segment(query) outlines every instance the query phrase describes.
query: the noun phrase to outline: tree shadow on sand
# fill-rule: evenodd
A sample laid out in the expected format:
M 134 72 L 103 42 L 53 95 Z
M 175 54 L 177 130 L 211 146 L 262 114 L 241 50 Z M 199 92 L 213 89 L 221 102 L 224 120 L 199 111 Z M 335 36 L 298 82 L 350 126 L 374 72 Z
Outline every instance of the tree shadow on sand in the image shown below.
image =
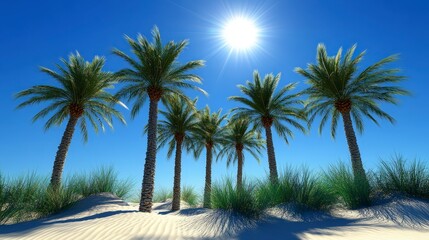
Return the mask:
M 202 234 L 203 238 L 215 237 L 217 239 L 281 239 L 286 239 L 290 240 L 301 239 L 300 235 L 306 233 L 320 235 L 335 235 L 335 228 L 346 227 L 373 227 L 376 225 L 363 223 L 358 219 L 351 219 L 335 217 L 325 213 L 317 212 L 311 212 L 295 213 L 288 211 L 284 211 L 280 215 L 278 211 L 275 215 L 267 214 L 262 219 L 258 220 L 249 219 L 230 211 L 216 210 L 205 212 L 198 217 L 182 223 L 181 227 L 195 230 Z
M 401 226 L 416 229 L 429 227 L 429 201 L 421 199 L 409 198 L 404 196 L 396 195 L 379 201 L 373 206 L 368 208 L 360 209 L 359 211 L 360 215 L 366 218 L 371 218 L 384 221 L 390 221 L 395 223 Z

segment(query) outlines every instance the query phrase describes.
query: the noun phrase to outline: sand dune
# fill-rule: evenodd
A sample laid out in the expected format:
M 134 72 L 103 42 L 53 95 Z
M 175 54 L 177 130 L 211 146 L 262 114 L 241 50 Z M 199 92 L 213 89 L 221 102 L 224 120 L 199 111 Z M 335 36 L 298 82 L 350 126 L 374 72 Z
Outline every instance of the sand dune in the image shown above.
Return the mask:
M 355 211 L 336 211 L 331 215 L 323 213 L 315 213 L 295 214 L 287 208 L 272 209 L 261 221 L 249 220 L 227 211 L 216 211 L 199 208 L 186 208 L 174 213 L 169 210 L 170 202 L 155 204 L 153 213 L 141 213 L 137 211 L 137 206 L 125 202 L 110 194 L 105 193 L 83 199 L 71 208 L 59 214 L 54 215 L 48 218 L 10 225 L 0 226 L 0 239 L 33 239 L 37 240 L 62 239 L 130 239 L 134 240 L 143 239 L 288 239 L 378 239 L 396 239 L 400 240 L 409 239 L 429 240 L 429 202 L 406 198 L 392 198 L 373 207 Z

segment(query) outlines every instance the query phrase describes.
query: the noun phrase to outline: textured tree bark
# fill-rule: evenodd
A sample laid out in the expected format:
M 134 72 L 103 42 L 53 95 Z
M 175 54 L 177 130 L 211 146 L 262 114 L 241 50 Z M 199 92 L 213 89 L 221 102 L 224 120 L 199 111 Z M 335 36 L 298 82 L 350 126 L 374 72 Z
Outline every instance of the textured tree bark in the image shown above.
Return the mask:
M 271 126 L 265 126 L 267 145 L 268 160 L 269 164 L 270 176 L 270 181 L 274 183 L 278 181 L 278 176 L 276 162 L 274 149 L 272 137 Z
M 206 168 L 205 183 L 204 194 L 203 207 L 206 208 L 211 208 L 211 183 L 212 155 L 212 147 L 210 146 L 206 146 L 206 152 L 207 150 L 206 157 Z
M 365 170 L 364 170 L 357 141 L 353 127 L 350 112 L 343 112 L 342 115 L 344 124 L 344 128 L 348 145 L 351 157 L 353 173 L 354 173 L 355 179 L 359 179 L 365 181 L 366 184 L 369 184 L 366 175 Z
M 141 199 L 140 202 L 139 211 L 146 212 L 151 212 L 152 208 L 152 202 L 154 187 L 155 170 L 156 162 L 157 133 L 157 126 L 158 100 L 151 99 L 149 109 L 148 134 L 147 149 L 145 162 L 144 169 L 144 173 L 142 185 Z
M 69 120 L 64 133 L 60 144 L 57 151 L 54 163 L 53 170 L 50 182 L 50 184 L 54 189 L 58 189 L 58 188 L 61 184 L 61 179 L 66 157 L 76 125 L 79 118 L 70 116 Z
M 172 211 L 176 211 L 180 209 L 181 188 L 181 164 L 182 144 L 182 140 L 177 141 L 176 139 L 176 147 L 175 164 L 174 181 L 173 194 L 172 207 Z
M 242 182 L 243 162 L 243 158 L 242 151 L 237 151 L 238 161 L 237 178 L 237 189 L 241 189 L 242 187 Z

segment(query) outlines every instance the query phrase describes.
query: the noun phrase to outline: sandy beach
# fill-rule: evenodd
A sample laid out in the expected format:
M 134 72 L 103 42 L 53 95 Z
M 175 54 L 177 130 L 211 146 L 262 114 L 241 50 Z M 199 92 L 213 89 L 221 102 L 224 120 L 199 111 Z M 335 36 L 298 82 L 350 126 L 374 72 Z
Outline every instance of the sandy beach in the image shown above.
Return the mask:
M 155 204 L 152 213 L 142 213 L 137 211 L 138 205 L 125 202 L 111 194 L 105 193 L 97 195 L 91 196 L 78 202 L 72 207 L 60 213 L 47 218 L 16 224 L 0 226 L 0 239 L 38 239 L 42 240 L 55 239 L 197 239 L 333 239 L 364 239 L 368 240 L 395 239 L 401 240 L 408 239 L 429 239 L 429 202 L 406 198 L 394 198 L 382 204 L 359 210 L 334 210 L 331 214 L 312 212 L 298 214 L 284 208 L 270 209 L 261 220 L 249 220 L 230 212 L 197 208 L 188 208 L 184 202 L 184 209 L 177 212 L 168 211 L 172 204 L 168 202 Z

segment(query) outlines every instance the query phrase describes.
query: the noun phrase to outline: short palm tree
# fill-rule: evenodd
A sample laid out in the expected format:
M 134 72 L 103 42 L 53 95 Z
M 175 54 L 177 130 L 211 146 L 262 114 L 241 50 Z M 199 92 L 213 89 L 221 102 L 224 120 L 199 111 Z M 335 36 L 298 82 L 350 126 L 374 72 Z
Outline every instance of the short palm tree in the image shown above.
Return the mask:
M 177 96 L 173 96 L 169 100 L 166 106 L 166 111 L 160 111 L 161 115 L 163 115 L 165 119 L 160 121 L 158 124 L 158 143 L 159 149 L 168 144 L 168 150 L 167 157 L 170 158 L 175 149 L 175 159 L 174 182 L 173 193 L 172 210 L 175 211 L 180 209 L 181 190 L 181 164 L 182 146 L 188 150 L 192 149 L 192 140 L 191 133 L 196 129 L 197 114 L 195 108 L 186 101 Z
M 240 118 L 233 121 L 229 121 L 225 129 L 222 144 L 222 149 L 218 157 L 219 158 L 226 156 L 227 160 L 227 167 L 233 162 L 237 162 L 237 189 L 242 187 L 243 170 L 244 160 L 244 153 L 246 152 L 250 153 L 259 163 L 259 157 L 261 154 L 261 150 L 264 148 L 265 142 L 259 137 L 257 132 L 250 128 L 250 120 L 247 118 Z
M 237 101 L 245 105 L 245 107 L 238 107 L 231 110 L 238 117 L 243 117 L 247 116 L 253 124 L 256 130 L 260 130 L 264 129 L 266 134 L 266 139 L 268 159 L 271 181 L 276 182 L 278 178 L 277 166 L 272 136 L 272 126 L 276 130 L 278 134 L 288 142 L 288 137 L 293 137 L 293 133 L 288 125 L 292 126 L 300 131 L 305 132 L 305 128 L 300 124 L 299 120 L 306 120 L 305 115 L 299 107 L 302 102 L 299 98 L 300 93 L 288 94 L 297 84 L 293 83 L 287 85 L 276 92 L 276 89 L 280 80 L 280 74 L 275 75 L 271 74 L 266 75 L 262 81 L 259 74 L 254 70 L 253 77 L 253 82 L 247 81 L 246 85 L 240 85 L 238 86 L 245 97 L 239 96 L 233 96 L 228 99 Z
M 115 117 L 125 124 L 125 120 L 120 113 L 112 107 L 117 103 L 124 107 L 127 107 L 115 97 L 104 90 L 114 87 L 112 85 L 118 81 L 114 74 L 102 71 L 105 61 L 102 57 L 94 57 L 92 62 L 85 61 L 83 57 L 77 53 L 69 55 L 69 60 L 60 59 L 64 66 L 57 65 L 58 71 L 42 67 L 41 71 L 47 74 L 57 81 L 59 86 L 41 85 L 34 86 L 29 89 L 17 93 L 16 98 L 28 97 L 25 101 L 18 105 L 18 108 L 47 101 L 50 104 L 45 107 L 33 117 L 33 122 L 50 114 L 52 115 L 45 124 L 45 130 L 55 125 L 60 125 L 65 119 L 69 119 L 67 125 L 56 154 L 50 183 L 52 187 L 57 188 L 60 186 L 62 174 L 68 149 L 72 139 L 75 127 L 78 123 L 85 142 L 88 138 L 87 125 L 87 119 L 97 133 L 99 129 L 99 125 L 104 132 L 104 121 L 109 127 L 113 128 L 112 121 L 112 117 Z
M 184 64 L 180 64 L 177 60 L 180 54 L 188 44 L 186 40 L 176 43 L 171 41 L 165 45 L 162 44 L 160 33 L 157 27 L 152 30 L 153 42 L 149 42 L 145 37 L 139 34 L 136 41 L 127 36 L 126 39 L 131 48 L 132 53 L 136 56 L 136 60 L 118 49 L 114 49 L 113 53 L 122 58 L 131 66 L 116 73 L 121 77 L 121 82 L 127 84 L 117 93 L 116 97 L 128 99 L 128 101 L 135 100 L 131 112 L 131 116 L 135 117 L 147 99 L 149 97 L 149 112 L 147 149 L 145 162 L 141 196 L 139 211 L 151 212 L 154 185 L 157 145 L 157 127 L 158 105 L 159 101 L 168 101 L 168 96 L 176 95 L 184 99 L 190 100 L 183 94 L 182 89 L 187 88 L 195 89 L 206 94 L 202 89 L 192 83 L 201 83 L 201 78 L 194 74 L 188 72 L 204 65 L 203 61 L 199 60 L 195 61 L 190 61 Z
M 364 129 L 363 117 L 367 117 L 378 125 L 377 117 L 386 119 L 392 123 L 394 120 L 390 115 L 380 109 L 378 102 L 386 102 L 396 104 L 395 95 L 407 95 L 408 92 L 397 86 L 389 85 L 399 82 L 405 78 L 397 75 L 399 69 L 394 69 L 384 68 L 386 64 L 393 62 L 398 58 L 394 55 L 383 59 L 359 72 L 358 65 L 365 53 L 364 51 L 354 58 L 353 57 L 356 48 L 356 44 L 348 50 L 343 58 L 341 47 L 335 56 L 329 57 L 324 44 L 319 44 L 317 50 L 317 63 L 308 65 L 307 69 L 296 68 L 296 72 L 304 76 L 307 80 L 309 87 L 302 92 L 309 97 L 306 103 L 306 111 L 309 117 L 308 122 L 310 127 L 316 116 L 321 115 L 322 117 L 319 128 L 319 133 L 321 133 L 324 126 L 328 119 L 331 118 L 331 136 L 335 137 L 338 120 L 340 116 L 342 117 L 347 141 L 349 148 L 355 179 L 359 179 L 368 184 L 353 126 L 352 118 L 358 131 L 362 133 Z
M 225 119 L 227 115 L 221 115 L 221 110 L 211 113 L 210 109 L 207 105 L 206 107 L 198 112 L 198 119 L 196 128 L 193 134 L 194 148 L 194 157 L 197 158 L 199 157 L 204 149 L 206 149 L 206 165 L 205 184 L 203 202 L 203 207 L 207 208 L 211 208 L 211 181 L 212 163 L 213 155 L 216 155 L 220 148 L 223 138 L 223 133 L 224 129 L 221 125 Z

